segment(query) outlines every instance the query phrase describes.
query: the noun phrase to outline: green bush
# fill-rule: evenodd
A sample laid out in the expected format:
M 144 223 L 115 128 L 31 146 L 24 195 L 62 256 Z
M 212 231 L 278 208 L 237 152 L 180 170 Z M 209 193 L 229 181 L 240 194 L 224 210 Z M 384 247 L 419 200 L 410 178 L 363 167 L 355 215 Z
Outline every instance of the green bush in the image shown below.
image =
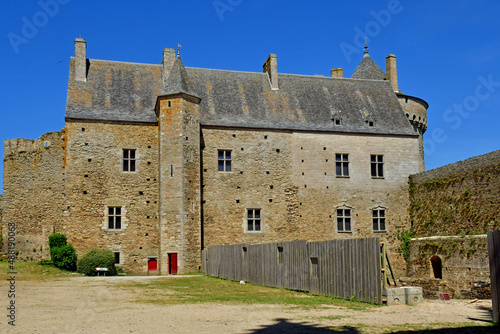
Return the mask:
M 54 264 L 52 260 L 42 260 L 38 262 L 39 265 L 48 266 L 54 266 Z
M 106 275 L 118 275 L 115 266 L 115 256 L 113 252 L 107 249 L 93 249 L 87 253 L 78 261 L 77 270 L 80 273 L 82 273 L 88 276 L 96 276 L 97 274 L 95 267 L 105 267 L 109 269 Z
M 67 244 L 67 240 L 65 235 L 60 233 L 55 233 L 50 236 L 49 237 L 49 247 L 50 249 L 63 246 Z
M 49 244 L 51 260 L 55 267 L 66 270 L 71 271 L 75 271 L 77 266 L 77 260 L 76 251 L 72 245 L 67 243 L 66 235 L 59 233 L 53 233 L 49 238 Z
M 65 245 L 60 247 L 52 248 L 51 251 L 51 258 L 55 266 L 58 268 L 70 271 L 75 271 L 77 266 L 77 260 L 76 251 L 74 247 L 70 244 Z

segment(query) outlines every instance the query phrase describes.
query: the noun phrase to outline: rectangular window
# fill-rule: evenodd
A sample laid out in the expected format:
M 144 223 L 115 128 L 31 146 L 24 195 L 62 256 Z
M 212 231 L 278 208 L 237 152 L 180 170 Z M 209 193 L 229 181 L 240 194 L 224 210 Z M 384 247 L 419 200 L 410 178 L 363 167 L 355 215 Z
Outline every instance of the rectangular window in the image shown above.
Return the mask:
M 231 170 L 231 151 L 229 150 L 218 150 L 218 171 L 221 172 L 230 172 Z
M 340 232 L 351 232 L 351 210 L 349 209 L 337 209 L 337 230 Z
M 385 220 L 385 210 L 383 209 L 375 209 L 372 211 L 373 215 L 373 230 L 376 231 L 386 231 Z
M 383 155 L 371 155 L 370 161 L 371 167 L 371 176 L 374 177 L 380 177 L 378 178 L 384 177 L 383 164 Z
M 120 253 L 118 252 L 114 252 L 115 258 L 115 264 L 118 265 L 120 264 Z
M 261 229 L 261 209 L 248 209 L 247 212 L 247 230 L 250 231 L 260 231 Z
M 121 207 L 108 207 L 108 229 L 121 229 L 121 221 L 122 217 L 121 212 Z
M 349 167 L 348 154 L 336 154 L 336 176 L 341 177 L 348 177 L 349 175 Z
M 135 150 L 131 149 L 123 149 L 123 171 L 126 172 L 135 172 L 135 166 L 136 162 L 135 157 Z

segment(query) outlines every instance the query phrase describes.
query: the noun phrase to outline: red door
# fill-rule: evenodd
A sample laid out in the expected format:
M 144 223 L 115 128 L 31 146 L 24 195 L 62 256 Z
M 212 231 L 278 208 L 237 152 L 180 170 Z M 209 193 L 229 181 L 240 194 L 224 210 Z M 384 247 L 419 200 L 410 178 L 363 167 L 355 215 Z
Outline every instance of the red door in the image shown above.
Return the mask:
M 168 253 L 169 263 L 169 274 L 173 274 L 171 275 L 177 274 L 177 253 Z
M 148 271 L 150 272 L 154 272 L 158 270 L 157 264 L 157 260 L 155 259 L 149 259 L 148 262 Z

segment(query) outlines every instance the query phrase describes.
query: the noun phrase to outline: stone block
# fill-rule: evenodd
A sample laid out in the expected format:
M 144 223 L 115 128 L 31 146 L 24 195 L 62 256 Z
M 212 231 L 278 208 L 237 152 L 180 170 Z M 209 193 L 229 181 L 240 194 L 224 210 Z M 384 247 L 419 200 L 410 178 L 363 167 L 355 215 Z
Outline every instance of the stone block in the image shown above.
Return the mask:
M 390 288 L 385 290 L 383 293 L 387 300 L 387 305 L 391 305 L 399 303 L 406 304 L 406 289 L 404 288 Z
M 423 302 L 423 295 L 422 288 L 420 287 L 405 287 L 406 303 L 408 305 L 415 305 L 419 303 Z

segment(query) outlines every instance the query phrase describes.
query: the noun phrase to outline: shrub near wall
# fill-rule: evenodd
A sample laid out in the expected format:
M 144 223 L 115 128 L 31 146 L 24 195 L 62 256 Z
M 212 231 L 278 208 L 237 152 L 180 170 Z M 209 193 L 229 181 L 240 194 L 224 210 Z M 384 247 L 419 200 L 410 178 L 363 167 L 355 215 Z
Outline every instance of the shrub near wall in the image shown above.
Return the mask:
M 109 250 L 105 249 L 94 249 L 85 254 L 78 262 L 77 271 L 84 274 L 88 276 L 96 276 L 97 274 L 96 267 L 105 267 L 109 269 L 106 275 L 118 275 L 115 266 L 115 256 L 113 252 Z
M 70 271 L 76 270 L 77 258 L 75 249 L 72 245 L 67 243 L 66 236 L 62 234 L 58 233 L 53 233 L 49 238 L 49 243 L 51 259 L 55 266 L 58 268 Z

